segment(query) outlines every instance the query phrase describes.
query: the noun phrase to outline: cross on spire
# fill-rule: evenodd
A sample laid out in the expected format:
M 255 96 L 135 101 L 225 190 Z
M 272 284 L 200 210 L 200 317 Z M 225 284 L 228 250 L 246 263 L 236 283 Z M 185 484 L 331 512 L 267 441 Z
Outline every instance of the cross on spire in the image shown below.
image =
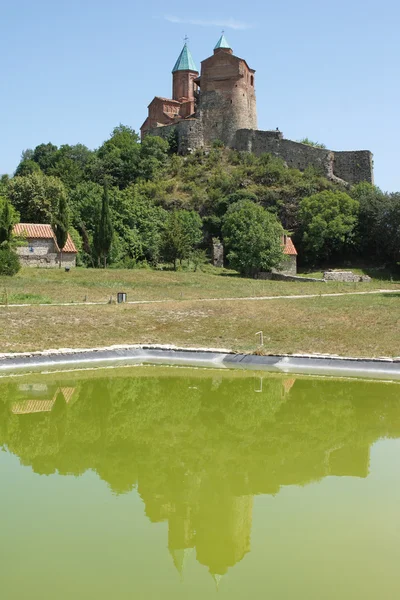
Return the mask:
M 187 33 L 184 38 L 184 42 L 186 45 L 189 41 L 189 36 L 188 38 Z

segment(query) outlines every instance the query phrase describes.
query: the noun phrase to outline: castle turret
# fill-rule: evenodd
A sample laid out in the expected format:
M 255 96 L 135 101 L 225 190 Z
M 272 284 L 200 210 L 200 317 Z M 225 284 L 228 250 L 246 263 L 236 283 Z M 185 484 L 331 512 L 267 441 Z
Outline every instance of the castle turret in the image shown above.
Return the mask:
M 226 52 L 230 54 L 233 54 L 233 50 L 231 49 L 229 44 L 223 32 L 220 38 L 214 48 L 214 54 L 215 54 L 220 51 Z
M 173 99 L 181 103 L 180 116 L 184 118 L 194 113 L 195 109 L 195 100 L 197 89 L 197 84 L 193 82 L 198 76 L 199 74 L 191 53 L 186 42 L 176 62 L 172 71 L 173 79 Z
M 213 55 L 201 62 L 201 75 L 198 81 L 201 89 L 200 93 L 199 114 L 203 124 L 203 132 L 205 144 L 209 144 L 216 139 L 220 139 L 227 145 L 232 145 L 237 130 L 244 129 L 257 129 L 257 120 L 254 75 L 255 71 L 249 67 L 244 59 L 235 56 L 223 33 L 215 46 Z

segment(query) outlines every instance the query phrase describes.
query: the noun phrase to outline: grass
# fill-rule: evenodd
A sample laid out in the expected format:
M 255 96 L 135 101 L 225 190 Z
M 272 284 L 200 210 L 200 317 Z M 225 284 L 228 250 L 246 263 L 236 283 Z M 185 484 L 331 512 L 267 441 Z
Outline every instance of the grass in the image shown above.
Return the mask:
M 54 306 L 32 306 L 0 309 L 0 349 L 5 352 L 28 351 L 65 347 L 91 347 L 127 343 L 168 343 L 186 346 L 220 347 L 249 352 L 256 351 L 258 344 L 257 332 L 262 330 L 264 334 L 264 352 L 269 353 L 332 353 L 356 356 L 400 356 L 400 293 L 363 296 L 320 297 L 304 299 L 282 299 L 263 301 L 246 300 L 238 301 L 229 300 L 208 302 L 181 301 L 171 300 L 164 304 L 85 306 L 58 307 Z
M 128 293 L 128 300 L 184 300 L 208 298 L 223 298 L 271 296 L 354 291 L 365 291 L 382 288 L 400 289 L 400 281 L 391 282 L 374 278 L 370 283 L 344 283 L 332 282 L 320 283 L 267 281 L 242 278 L 229 271 L 216 269 L 210 272 L 184 272 L 110 269 L 106 270 L 82 269 L 75 269 L 67 273 L 63 270 L 53 269 L 25 268 L 15 277 L 0 277 L 0 303 L 5 303 L 4 298 L 6 289 L 9 303 L 49 303 L 72 302 L 107 302 L 112 295 L 115 299 L 117 292 L 122 291 Z
M 183 272 L 140 270 L 98 270 L 76 269 L 71 271 L 24 268 L 15 278 L 0 277 L 0 351 L 7 352 L 39 350 L 64 347 L 88 347 L 128 343 L 165 343 L 188 346 L 221 347 L 250 352 L 259 351 L 256 332 L 263 330 L 265 346 L 261 351 L 269 353 L 330 353 L 359 356 L 400 356 L 398 332 L 400 319 L 400 282 L 374 279 L 369 283 L 323 283 L 266 281 L 241 278 L 232 272 L 217 269 L 206 272 Z M 128 300 L 166 300 L 161 304 L 127 305 L 106 304 L 110 297 L 115 298 L 118 291 L 128 292 Z M 317 294 L 375 290 L 380 288 L 391 289 L 394 293 L 360 296 L 322 297 Z M 318 297 L 305 299 L 239 300 L 234 298 L 270 296 L 287 296 L 316 293 Z M 102 305 L 54 306 L 50 304 L 65 302 L 78 303 L 86 300 L 106 303 Z M 13 308 L 6 303 L 28 305 Z M 207 298 L 220 299 L 206 302 Z

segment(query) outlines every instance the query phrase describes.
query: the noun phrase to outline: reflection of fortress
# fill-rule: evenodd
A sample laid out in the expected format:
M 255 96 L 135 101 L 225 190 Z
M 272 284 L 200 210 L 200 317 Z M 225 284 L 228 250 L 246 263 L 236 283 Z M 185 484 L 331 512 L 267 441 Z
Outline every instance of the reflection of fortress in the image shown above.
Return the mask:
M 277 494 L 282 486 L 306 484 L 330 476 L 368 477 L 370 446 L 381 437 L 400 437 L 400 403 L 397 386 L 386 385 L 384 398 L 379 383 L 318 380 L 267 378 L 213 374 L 213 378 L 183 370 L 172 377 L 159 370 L 160 377 L 149 377 L 143 372 L 134 378 L 93 379 L 83 382 L 48 384 L 0 383 L 0 443 L 39 473 L 81 474 L 92 468 L 117 493 L 127 492 L 136 487 L 145 504 L 146 515 L 153 522 L 169 521 L 168 546 L 175 567 L 182 573 L 186 554 L 195 548 L 197 560 L 217 578 L 241 560 L 250 550 L 253 498 L 257 494 Z

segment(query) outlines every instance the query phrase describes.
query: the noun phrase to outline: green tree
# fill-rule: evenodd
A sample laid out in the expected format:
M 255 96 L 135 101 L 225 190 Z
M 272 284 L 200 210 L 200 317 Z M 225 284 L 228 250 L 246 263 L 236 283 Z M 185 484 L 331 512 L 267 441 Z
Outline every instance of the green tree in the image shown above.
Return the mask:
M 108 190 L 106 184 L 104 187 L 103 194 L 100 217 L 99 220 L 98 225 L 95 230 L 94 242 L 98 258 L 103 260 L 103 265 L 105 269 L 107 265 L 107 258 L 110 252 L 113 238 L 113 233 L 114 231 L 111 216 L 109 203 Z
M 189 259 L 191 254 L 202 240 L 202 222 L 200 217 L 195 211 L 175 210 L 168 214 L 163 235 L 163 254 L 167 262 L 172 262 L 176 271 L 177 260 Z
M 12 236 L 13 226 L 15 222 L 15 217 L 11 206 L 8 200 L 0 197 L 0 246 L 3 244 L 10 244 Z
M 57 209 L 53 215 L 53 220 L 52 224 L 55 234 L 58 246 L 60 250 L 60 257 L 59 268 L 61 268 L 63 251 L 68 238 L 69 222 L 69 213 L 68 209 L 67 200 L 65 196 L 60 196 Z
M 140 150 L 139 137 L 135 131 L 129 127 L 121 124 L 114 129 L 110 138 L 99 149 L 97 154 L 98 160 L 92 164 L 93 178 L 98 183 L 103 184 L 107 181 L 121 189 L 123 189 L 135 181 L 138 175 L 138 167 L 140 159 Z
M 399 264 L 400 258 L 400 193 L 394 193 L 390 194 L 385 194 L 384 201 L 379 205 L 379 209 L 377 213 L 377 223 L 376 228 L 379 241 L 379 256 L 385 260 Z
M 19 213 L 22 222 L 41 223 L 48 223 L 52 221 L 52 215 L 57 209 L 61 198 L 67 198 L 67 193 L 63 184 L 58 178 L 44 175 L 42 172 L 36 172 L 26 176 L 15 177 L 10 180 L 8 188 L 8 195 L 11 202 L 14 207 Z
M 42 170 L 41 169 L 38 163 L 31 159 L 27 159 L 20 162 L 15 172 L 15 176 L 26 176 L 36 172 L 40 172 Z
M 299 213 L 300 229 L 298 237 L 304 253 L 304 258 L 309 262 L 315 263 L 321 260 L 325 260 L 335 255 L 339 255 L 354 246 L 355 232 L 359 207 L 359 202 L 344 192 L 324 191 L 304 199 L 300 202 Z
M 162 169 L 165 165 L 168 157 L 169 147 L 168 141 L 156 136 L 146 136 L 140 146 L 140 160 L 138 166 L 138 176 L 146 180 L 152 180 L 156 178 L 160 175 Z
M 386 251 L 385 248 L 385 241 L 382 237 L 383 232 L 382 227 L 388 207 L 387 197 L 378 187 L 366 182 L 362 182 L 352 187 L 350 194 L 353 198 L 359 202 L 359 209 L 358 222 L 356 232 L 358 252 L 362 255 L 370 257 L 374 259 L 384 259 Z
M 45 173 L 52 167 L 55 161 L 58 148 L 50 142 L 46 144 L 41 144 L 36 147 L 33 152 L 32 156 L 32 160 L 36 162 L 40 166 L 41 170 Z
M 223 221 L 223 239 L 228 251 L 227 257 L 231 266 L 242 274 L 249 276 L 255 276 L 261 271 L 269 271 L 273 268 L 277 268 L 283 263 L 283 257 L 282 241 L 283 229 L 275 216 L 260 206 L 249 200 L 240 200 L 229 207 Z
M 4 246 L 4 245 L 0 247 L 0 275 L 12 276 L 19 272 L 21 267 L 19 259 L 15 251 L 8 245 Z
M 57 152 L 52 165 L 48 170 L 48 174 L 59 177 L 69 189 L 74 188 L 79 184 L 88 180 L 95 160 L 95 153 L 82 144 L 74 145 L 62 145 Z
M 162 208 L 155 205 L 154 201 L 146 196 L 136 184 L 122 191 L 116 191 L 113 195 L 111 206 L 113 211 L 114 226 L 125 245 L 125 255 L 135 262 L 145 260 L 154 265 L 159 261 L 162 243 L 162 234 L 167 216 L 167 212 Z

